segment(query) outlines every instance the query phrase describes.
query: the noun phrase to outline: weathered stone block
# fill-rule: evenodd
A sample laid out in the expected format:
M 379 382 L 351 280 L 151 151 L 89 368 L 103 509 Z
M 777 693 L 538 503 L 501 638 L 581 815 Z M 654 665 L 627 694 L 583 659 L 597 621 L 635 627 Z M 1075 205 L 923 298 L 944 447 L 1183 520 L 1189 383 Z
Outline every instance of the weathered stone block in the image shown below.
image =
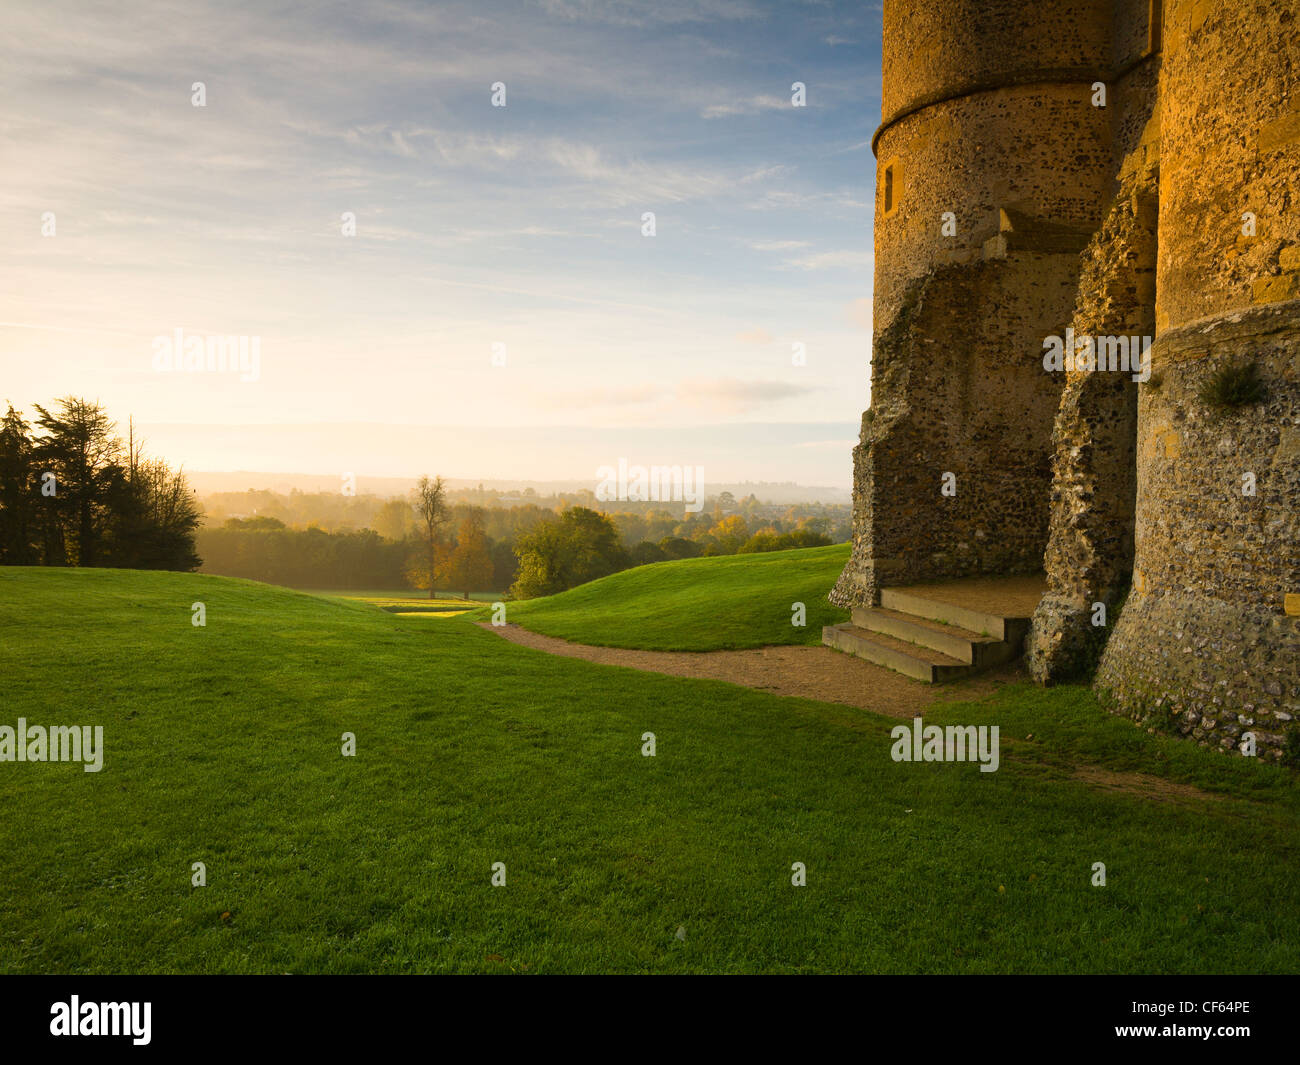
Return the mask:
M 1262 304 L 1300 298 L 1300 273 L 1286 273 L 1278 275 L 1257 278 L 1253 283 L 1252 290 L 1254 304 Z
M 1259 130 L 1257 141 L 1258 150 L 1262 153 L 1270 152 L 1300 140 L 1300 111 L 1294 111 L 1262 125 Z

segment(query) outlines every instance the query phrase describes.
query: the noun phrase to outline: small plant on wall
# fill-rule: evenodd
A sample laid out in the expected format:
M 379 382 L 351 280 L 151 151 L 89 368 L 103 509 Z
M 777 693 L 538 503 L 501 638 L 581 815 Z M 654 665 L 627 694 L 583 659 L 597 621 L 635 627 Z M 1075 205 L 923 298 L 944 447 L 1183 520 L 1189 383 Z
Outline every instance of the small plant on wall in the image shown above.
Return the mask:
M 1267 395 L 1267 388 L 1259 376 L 1257 363 L 1253 359 L 1226 363 L 1215 370 L 1202 386 L 1198 396 L 1205 406 L 1221 412 L 1235 408 L 1263 402 Z

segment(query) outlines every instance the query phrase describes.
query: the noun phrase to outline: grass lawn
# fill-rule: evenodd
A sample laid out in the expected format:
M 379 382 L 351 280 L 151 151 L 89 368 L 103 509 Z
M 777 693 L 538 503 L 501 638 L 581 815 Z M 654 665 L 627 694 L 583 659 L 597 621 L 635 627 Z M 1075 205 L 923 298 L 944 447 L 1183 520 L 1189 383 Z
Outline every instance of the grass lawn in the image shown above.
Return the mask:
M 506 619 L 543 634 L 582 643 L 622 648 L 671 651 L 737 649 L 786 644 L 820 644 L 823 626 L 849 620 L 849 612 L 830 606 L 825 597 L 849 558 L 849 544 L 828 547 L 684 560 L 636 567 L 547 598 L 508 603 Z M 792 624 L 794 602 L 805 604 L 806 624 L 800 628 Z M 481 609 L 476 616 L 487 619 L 489 612 Z
M 435 624 L 351 602 L 218 577 L 104 570 L 0 569 L 0 667 L 6 690 L 0 724 L 103 724 L 106 752 L 100 774 L 73 764 L 0 762 L 0 972 L 681 972 L 1295 972 L 1300 946 L 1300 791 L 1289 771 L 1146 734 L 1099 711 L 1085 688 L 1008 688 L 991 700 L 926 713 L 927 723 L 998 724 L 1002 730 L 1002 768 L 891 762 L 889 729 L 897 723 L 849 708 L 559 658 L 511 644 L 459 617 Z M 779 597 L 769 554 L 721 560 L 719 623 L 745 630 L 732 611 L 744 586 L 814 609 L 811 570 L 838 565 L 818 551 L 790 553 L 791 586 Z M 1149 797 L 1121 786 L 1132 769 L 1154 775 L 1169 792 Z M 190 887 L 193 862 L 206 862 L 208 887 Z M 807 887 L 791 887 L 791 863 L 806 863 Z M 1112 774 L 1106 785 L 1079 777 L 1080 765 Z M 343 732 L 356 733 L 356 757 L 339 756 Z M 656 733 L 657 757 L 640 755 L 643 732 Z M 1090 886 L 1093 862 L 1106 863 L 1107 886 Z M 206 603 L 207 627 L 191 626 L 193 602 Z M 506 863 L 506 886 L 491 887 L 492 863 Z
M 499 601 L 500 596 L 493 593 L 475 593 L 467 600 L 459 595 L 447 593 L 436 593 L 432 599 L 427 593 L 386 590 L 342 590 L 312 589 L 303 591 L 307 594 L 367 603 L 392 613 L 415 614 L 429 613 L 444 614 L 459 613 L 478 608 L 477 603 Z

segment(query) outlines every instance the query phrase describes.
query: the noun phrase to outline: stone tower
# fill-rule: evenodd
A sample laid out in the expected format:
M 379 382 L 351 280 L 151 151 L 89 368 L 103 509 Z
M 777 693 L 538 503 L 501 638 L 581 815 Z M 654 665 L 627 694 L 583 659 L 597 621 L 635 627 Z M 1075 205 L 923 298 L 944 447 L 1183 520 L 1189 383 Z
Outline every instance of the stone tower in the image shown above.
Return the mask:
M 882 589 L 957 578 L 1045 574 L 1046 586 L 1025 642 L 1029 669 L 1043 683 L 1092 674 L 1122 714 L 1162 720 L 1227 749 L 1252 730 L 1261 748 L 1276 752 L 1300 703 L 1300 369 L 1300 227 L 1295 200 L 1300 154 L 1300 5 L 1293 0 L 1244 5 L 1188 0 L 885 0 L 882 123 L 872 142 L 877 159 L 872 399 L 855 452 L 854 552 L 830 598 L 843 606 L 877 604 Z M 1043 361 L 1049 338 L 1094 338 L 1076 365 L 1057 370 Z

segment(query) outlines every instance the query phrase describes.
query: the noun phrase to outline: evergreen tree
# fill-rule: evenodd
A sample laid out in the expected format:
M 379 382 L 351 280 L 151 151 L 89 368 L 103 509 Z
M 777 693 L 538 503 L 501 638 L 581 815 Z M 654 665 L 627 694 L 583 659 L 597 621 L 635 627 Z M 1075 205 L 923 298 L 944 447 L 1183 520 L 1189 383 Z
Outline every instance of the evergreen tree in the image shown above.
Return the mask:
M 38 561 L 36 504 L 39 488 L 34 466 L 33 446 L 29 425 L 10 403 L 6 415 L 0 423 L 0 564 L 29 565 Z
M 61 529 L 61 542 L 66 546 L 70 562 L 80 566 L 93 566 L 99 563 L 99 553 L 110 511 L 110 499 L 118 493 L 123 472 L 118 462 L 121 455 L 121 443 L 113 434 L 114 424 L 100 405 L 72 397 L 59 399 L 60 413 L 52 414 L 40 405 L 34 405 L 40 416 L 35 424 L 46 434 L 37 438 L 34 449 L 37 464 L 42 474 L 53 473 L 53 495 L 40 497 Z
M 136 442 L 133 428 L 125 449 L 102 405 L 73 397 L 60 398 L 56 414 L 37 404 L 39 435 L 32 437 L 29 425 L 11 405 L 0 426 L 0 563 L 92 566 L 192 570 L 201 564 L 195 549 L 195 532 L 201 521 L 200 507 L 182 472 L 172 470 L 164 460 L 147 458 Z

